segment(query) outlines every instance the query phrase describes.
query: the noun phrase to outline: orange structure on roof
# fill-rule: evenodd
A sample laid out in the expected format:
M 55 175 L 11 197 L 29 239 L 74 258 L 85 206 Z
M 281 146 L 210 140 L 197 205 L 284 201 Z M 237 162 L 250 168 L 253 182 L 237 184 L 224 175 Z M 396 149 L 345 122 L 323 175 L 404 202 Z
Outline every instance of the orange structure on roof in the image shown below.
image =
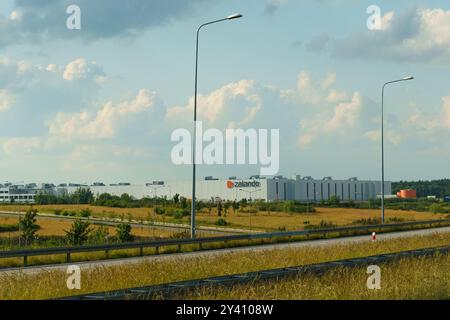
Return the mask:
M 402 190 L 396 194 L 398 198 L 407 199 L 416 199 L 417 197 L 417 191 L 415 190 L 408 189 L 406 190 Z

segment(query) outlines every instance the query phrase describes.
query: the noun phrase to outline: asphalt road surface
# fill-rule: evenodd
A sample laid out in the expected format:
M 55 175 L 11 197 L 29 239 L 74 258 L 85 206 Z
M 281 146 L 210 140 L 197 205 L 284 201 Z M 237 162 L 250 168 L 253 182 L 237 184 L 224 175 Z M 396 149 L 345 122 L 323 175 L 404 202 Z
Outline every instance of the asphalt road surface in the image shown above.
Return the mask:
M 141 257 L 137 257 L 122 259 L 94 261 L 92 262 L 81 262 L 66 264 L 48 265 L 24 268 L 12 268 L 0 270 L 0 276 L 23 274 L 37 274 L 41 272 L 55 271 L 58 270 L 66 272 L 68 265 L 76 265 L 80 266 L 81 270 L 87 270 L 91 268 L 106 266 L 118 266 L 126 264 L 131 264 L 140 263 L 144 261 L 162 261 L 178 259 L 188 259 L 190 258 L 217 255 L 218 256 L 232 252 L 254 252 L 268 250 L 278 250 L 288 248 L 294 248 L 311 247 L 358 243 L 371 241 L 371 235 L 365 236 L 347 237 L 332 239 L 314 240 L 298 242 L 275 244 L 264 245 L 234 248 L 230 248 L 195 252 L 170 254 L 164 255 Z M 426 229 L 409 231 L 397 232 L 382 234 L 377 235 L 377 241 L 389 240 L 434 234 L 450 232 L 450 227 L 444 227 L 442 228 Z

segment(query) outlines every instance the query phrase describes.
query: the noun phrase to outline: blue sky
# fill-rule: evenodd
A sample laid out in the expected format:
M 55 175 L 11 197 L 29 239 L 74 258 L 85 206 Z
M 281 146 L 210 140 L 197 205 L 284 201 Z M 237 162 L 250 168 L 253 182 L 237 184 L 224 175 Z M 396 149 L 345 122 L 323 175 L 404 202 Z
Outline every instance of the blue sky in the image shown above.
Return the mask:
M 450 6 L 447 1 L 265 0 L 236 1 L 232 0 L 155 0 L 149 1 L 63 0 L 3 0 L 0 6 L 0 165 L 2 180 L 52 182 L 130 181 L 138 183 L 160 179 L 190 179 L 190 167 L 172 165 L 170 133 L 180 127 L 191 128 L 191 98 L 193 94 L 195 32 L 198 24 L 239 12 L 245 18 L 210 26 L 202 32 L 200 50 L 199 114 L 207 126 L 224 130 L 234 123 L 241 123 L 243 128 L 280 129 L 281 174 L 288 176 L 295 174 L 341 178 L 379 179 L 380 142 L 379 133 L 381 86 L 384 82 L 411 74 L 417 80 L 388 87 L 386 99 L 386 148 L 387 176 L 390 180 L 409 179 L 428 179 L 449 177 L 450 141 Z M 259 166 L 200 166 L 199 176 L 247 176 L 259 172 Z M 379 5 L 383 18 L 382 30 L 370 31 L 366 27 L 368 5 Z M 67 18 L 66 7 L 72 4 L 80 5 L 82 30 L 67 30 L 65 23 Z M 258 111 L 249 117 L 250 110 Z

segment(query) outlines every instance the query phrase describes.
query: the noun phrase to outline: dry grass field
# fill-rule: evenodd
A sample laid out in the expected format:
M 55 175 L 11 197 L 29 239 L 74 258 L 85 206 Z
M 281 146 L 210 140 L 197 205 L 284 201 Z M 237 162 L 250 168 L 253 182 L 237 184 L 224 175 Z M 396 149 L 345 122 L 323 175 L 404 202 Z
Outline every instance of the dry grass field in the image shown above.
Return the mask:
M 37 217 L 37 223 L 40 227 L 37 233 L 38 236 L 65 236 L 65 230 L 69 230 L 73 222 L 61 219 L 53 219 L 41 218 Z M 136 236 L 143 237 L 167 237 L 171 236 L 176 232 L 168 230 L 163 229 L 151 228 L 132 228 L 132 234 Z M 18 223 L 19 219 L 15 217 L 4 217 L 0 216 L 0 225 L 12 225 Z M 0 237 L 6 238 L 19 236 L 20 233 L 18 232 L 0 232 Z M 107 227 L 110 235 L 114 235 L 116 232 L 116 228 L 112 227 Z M 96 225 L 91 226 L 94 230 L 99 227 Z
M 308 224 L 318 224 L 322 221 L 329 222 L 341 226 L 351 224 L 360 219 L 379 218 L 380 210 L 332 208 L 323 208 L 317 207 L 316 212 L 308 214 L 291 213 L 260 212 L 252 214 L 238 212 L 234 214 L 231 208 L 225 218 L 230 227 L 256 229 L 270 231 L 277 230 L 282 227 L 288 230 L 301 230 Z M 158 215 L 154 213 L 153 209 L 147 208 L 115 208 L 85 205 L 37 205 L 33 207 L 44 213 L 51 213 L 57 209 L 77 212 L 87 208 L 91 209 L 93 217 L 119 218 L 123 216 L 126 220 L 131 216 L 134 220 L 169 222 L 188 223 L 188 217 L 178 221 L 171 217 Z M 403 221 L 428 220 L 446 218 L 448 214 L 434 214 L 430 212 L 422 212 L 395 210 L 388 210 L 386 212 L 386 219 L 402 219 Z M 213 210 L 211 215 L 204 210 L 198 213 L 197 221 L 199 225 L 213 225 L 218 219 L 217 215 Z M 26 211 L 30 206 L 16 205 L 9 205 L 7 206 L 0 206 L 0 211 Z
M 450 233 L 385 241 L 360 243 L 319 247 L 288 248 L 273 250 L 250 252 L 236 252 L 197 257 L 185 257 L 163 260 L 154 259 L 135 264 L 94 268 L 83 271 L 81 281 L 82 288 L 78 291 L 69 291 L 66 286 L 67 274 L 63 271 L 49 271 L 33 274 L 20 274 L 11 275 L 0 273 L 0 299 L 41 299 L 58 297 L 156 284 L 214 276 L 247 272 L 266 269 L 294 266 L 386 253 L 446 245 L 450 244 Z M 436 260 L 425 266 L 423 270 L 436 270 L 436 278 L 432 272 L 427 277 L 415 269 L 403 268 L 401 272 L 406 272 L 402 276 L 402 292 L 406 292 L 408 285 L 411 292 L 431 288 L 425 283 L 422 287 L 422 282 L 417 281 L 416 275 L 424 281 L 428 281 L 433 284 L 441 280 L 440 275 L 445 271 L 448 279 L 448 265 Z M 348 286 L 365 285 L 365 281 L 360 283 L 363 279 L 357 277 L 353 279 L 351 273 L 344 279 L 344 274 L 330 275 L 323 283 L 320 279 L 310 280 L 315 281 L 314 286 L 307 286 L 308 290 L 305 295 L 311 294 L 311 297 L 322 297 L 315 294 L 315 285 L 330 288 L 337 285 Z M 249 289 L 247 297 L 242 290 L 235 295 L 240 298 L 249 298 L 258 296 Z M 293 297 L 297 287 L 293 286 L 291 293 L 286 293 L 285 297 Z M 336 298 L 331 289 L 323 298 Z M 273 290 L 260 297 L 268 297 L 270 292 L 274 298 L 285 296 L 273 294 Z M 395 280 L 397 274 L 386 274 L 387 279 Z M 208 296 L 205 292 L 199 292 L 196 297 Z M 411 281 L 406 281 L 409 272 L 413 273 Z M 390 294 L 395 294 L 395 287 L 390 287 Z M 348 289 L 346 293 L 350 294 L 352 290 Z M 376 298 L 382 298 L 381 294 Z

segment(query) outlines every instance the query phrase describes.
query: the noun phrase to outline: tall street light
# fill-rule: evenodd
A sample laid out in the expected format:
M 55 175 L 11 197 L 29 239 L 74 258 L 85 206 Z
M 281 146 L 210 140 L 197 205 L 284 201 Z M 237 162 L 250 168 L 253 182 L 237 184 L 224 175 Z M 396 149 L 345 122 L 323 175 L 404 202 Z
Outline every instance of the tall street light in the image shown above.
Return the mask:
M 196 202 L 196 133 L 197 111 L 197 100 L 198 78 L 198 64 L 199 40 L 200 30 L 205 26 L 225 21 L 237 19 L 244 17 L 240 14 L 234 14 L 225 18 L 217 20 L 202 24 L 197 30 L 196 53 L 195 76 L 195 84 L 194 107 L 194 125 L 193 152 L 192 156 L 193 158 L 193 170 L 192 193 L 191 216 L 191 238 L 195 238 L 196 228 L 195 222 Z
M 390 81 L 384 84 L 382 88 L 382 100 L 381 121 L 381 132 L 382 154 L 382 182 L 381 189 L 382 193 L 381 204 L 381 219 L 383 225 L 385 222 L 385 208 L 384 204 L 385 194 L 385 183 L 384 162 L 384 94 L 385 88 L 387 85 L 399 82 L 414 80 L 414 77 L 410 76 L 397 80 L 391 81 Z

